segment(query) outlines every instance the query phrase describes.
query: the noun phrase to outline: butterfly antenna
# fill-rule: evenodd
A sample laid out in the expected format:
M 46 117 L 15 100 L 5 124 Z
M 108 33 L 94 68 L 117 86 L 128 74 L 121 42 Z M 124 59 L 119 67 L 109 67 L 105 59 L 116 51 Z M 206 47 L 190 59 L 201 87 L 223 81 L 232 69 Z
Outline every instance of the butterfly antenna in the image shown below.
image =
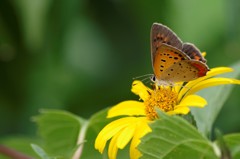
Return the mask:
M 149 79 L 149 82 L 150 80 L 151 82 L 150 77 L 146 77 L 141 80 L 143 82 Z
M 148 78 L 154 75 L 152 74 L 147 74 L 139 76 L 133 78 L 133 80 L 143 78 L 144 77 Z M 148 77 L 146 77 L 146 76 L 147 76 Z M 146 78 L 144 78 L 144 79 L 145 79 Z
M 149 80 L 149 81 L 145 83 L 148 84 L 149 84 L 153 81 Z

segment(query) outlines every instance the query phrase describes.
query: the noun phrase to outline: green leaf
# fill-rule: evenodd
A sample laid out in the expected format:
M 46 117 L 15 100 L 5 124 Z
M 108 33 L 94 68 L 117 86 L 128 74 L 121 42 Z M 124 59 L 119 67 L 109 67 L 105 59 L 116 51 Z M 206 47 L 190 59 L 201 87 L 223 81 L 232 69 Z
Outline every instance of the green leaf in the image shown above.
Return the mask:
M 200 132 L 207 136 L 211 135 L 212 126 L 216 119 L 220 111 L 231 92 L 233 88 L 234 85 L 223 85 L 221 86 L 213 87 L 200 91 L 198 94 L 204 98 L 208 101 L 208 105 L 202 109 L 200 110 L 197 108 L 191 108 L 192 113 L 197 123 L 197 126 Z M 221 75 L 221 77 L 233 78 L 237 79 L 240 75 L 240 62 L 232 66 L 233 70 L 234 68 L 234 72 L 229 73 L 225 75 Z
M 57 110 L 45 110 L 40 112 L 42 113 L 33 119 L 37 122 L 39 129 L 39 133 L 43 140 L 44 144 L 38 152 L 43 156 L 48 153 L 47 157 L 52 156 L 56 158 L 62 157 L 63 158 L 71 158 L 79 156 L 83 159 L 87 159 L 91 158 L 98 159 L 107 158 L 106 150 L 102 156 L 94 147 L 95 140 L 97 136 L 101 129 L 114 119 L 106 119 L 108 108 L 94 114 L 88 121 L 86 121 L 72 114 L 65 111 Z M 129 152 L 126 150 L 122 150 L 124 151 L 120 151 L 118 156 L 121 158 L 127 158 Z M 78 142 L 80 144 L 75 144 Z M 44 153 L 40 152 L 43 151 Z
M 65 111 L 59 110 L 42 110 L 40 115 L 37 116 L 33 118 L 36 123 L 37 123 L 38 127 L 38 132 L 42 138 L 44 143 L 43 147 L 46 151 L 46 152 L 52 156 L 61 156 L 67 158 L 71 158 L 78 145 L 84 142 L 85 131 L 86 129 L 86 124 L 85 120 L 75 115 Z M 79 146 L 78 148 L 83 148 Z
M 234 159 L 239 159 L 240 157 L 240 133 L 235 133 L 237 134 L 233 134 L 225 135 L 224 137 L 224 141 L 225 141 L 227 145 L 230 150 L 231 154 L 233 158 Z
M 185 120 L 178 116 L 168 116 L 161 112 L 159 112 L 160 119 L 155 121 L 151 124 L 152 132 L 143 137 L 141 142 L 138 148 L 143 154 L 142 158 L 147 159 L 171 159 L 175 158 L 180 159 L 198 159 L 202 158 L 207 159 L 218 159 L 214 152 L 211 142 L 209 141 L 198 132 L 195 127 L 194 127 Z

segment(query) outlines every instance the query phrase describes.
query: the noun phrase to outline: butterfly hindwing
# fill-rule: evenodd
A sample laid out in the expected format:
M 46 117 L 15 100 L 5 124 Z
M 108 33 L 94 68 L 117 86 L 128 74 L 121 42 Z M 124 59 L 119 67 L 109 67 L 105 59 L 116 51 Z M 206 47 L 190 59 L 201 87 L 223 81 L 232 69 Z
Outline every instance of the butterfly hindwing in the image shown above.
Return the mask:
M 195 79 L 206 75 L 207 71 L 209 70 L 208 66 L 204 63 L 200 61 L 194 60 L 182 60 L 184 61 L 180 61 L 174 64 L 166 70 L 165 71 L 163 75 L 161 76 L 160 80 L 167 81 L 172 82 L 170 83 L 181 82 L 188 82 Z
M 200 51 L 194 44 L 189 43 L 185 43 L 184 42 L 182 51 L 188 55 L 191 59 L 193 59 L 204 62 L 205 64 L 206 62 L 206 60 L 202 55 Z

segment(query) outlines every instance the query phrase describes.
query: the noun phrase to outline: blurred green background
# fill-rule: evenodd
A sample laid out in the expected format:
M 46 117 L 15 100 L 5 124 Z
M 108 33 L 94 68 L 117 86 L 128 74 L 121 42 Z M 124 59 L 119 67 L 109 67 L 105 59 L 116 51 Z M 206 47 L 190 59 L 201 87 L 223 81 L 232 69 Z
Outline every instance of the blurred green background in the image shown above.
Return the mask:
M 154 0 L 150 1 L 140 0 L 129 1 L 125 0 L 73 0 L 69 1 L 63 0 L 0 0 L 0 128 L 0 134 L 1 138 L 11 135 L 19 134 L 34 135 L 36 130 L 30 119 L 37 114 L 39 109 L 44 108 L 64 109 L 86 118 L 90 117 L 93 113 L 127 99 L 139 99 L 130 92 L 132 78 L 141 75 L 152 73 L 150 54 L 150 29 L 153 22 L 163 23 L 175 31 L 184 42 L 191 42 L 207 53 L 208 64 L 210 68 L 218 66 L 229 66 L 240 59 L 240 1 L 234 0 L 206 0 L 198 1 L 186 0 L 182 1 L 176 0 Z M 225 133 L 240 131 L 240 98 L 240 87 L 237 86 L 226 103 L 217 120 L 215 126 L 219 128 Z

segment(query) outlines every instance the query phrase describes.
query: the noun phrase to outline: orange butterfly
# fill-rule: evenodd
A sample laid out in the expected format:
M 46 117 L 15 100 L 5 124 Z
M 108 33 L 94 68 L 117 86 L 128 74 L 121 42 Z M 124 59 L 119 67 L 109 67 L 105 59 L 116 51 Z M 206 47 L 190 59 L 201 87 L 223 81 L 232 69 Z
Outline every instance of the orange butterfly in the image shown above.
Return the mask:
M 209 71 L 206 61 L 197 47 L 190 43 L 183 43 L 173 31 L 166 26 L 158 23 L 153 23 L 151 30 L 151 49 L 152 63 L 154 75 L 151 79 L 159 85 L 172 85 L 177 82 L 187 82 L 206 75 L 207 71 Z

